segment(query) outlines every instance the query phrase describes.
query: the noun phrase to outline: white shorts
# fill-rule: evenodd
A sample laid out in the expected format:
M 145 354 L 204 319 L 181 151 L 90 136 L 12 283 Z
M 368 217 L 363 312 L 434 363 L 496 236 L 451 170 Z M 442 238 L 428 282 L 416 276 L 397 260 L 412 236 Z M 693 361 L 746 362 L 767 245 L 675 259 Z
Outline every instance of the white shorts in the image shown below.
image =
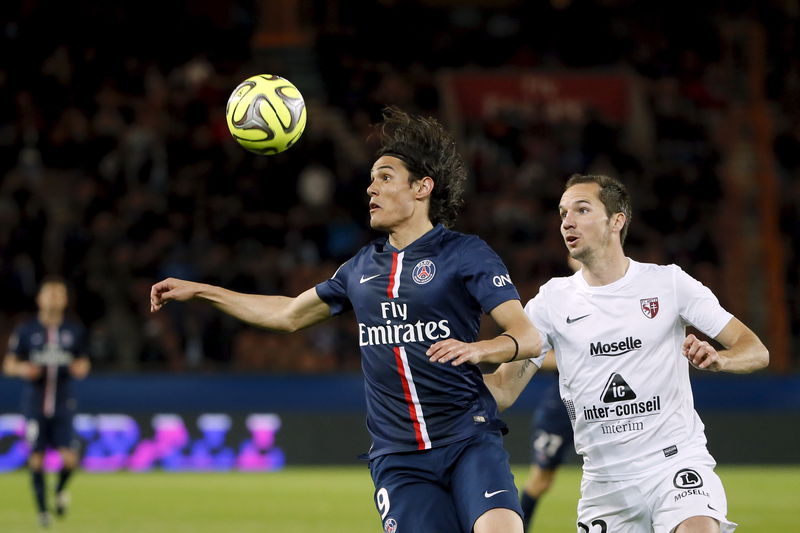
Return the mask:
M 694 516 L 709 516 L 719 521 L 721 533 L 732 533 L 738 525 L 726 519 L 727 501 L 721 481 L 714 471 L 715 463 L 711 456 L 696 458 L 686 458 L 673 464 L 667 465 L 662 473 L 625 481 L 607 481 L 581 480 L 581 496 L 578 506 L 578 533 L 670 533 L 685 520 Z

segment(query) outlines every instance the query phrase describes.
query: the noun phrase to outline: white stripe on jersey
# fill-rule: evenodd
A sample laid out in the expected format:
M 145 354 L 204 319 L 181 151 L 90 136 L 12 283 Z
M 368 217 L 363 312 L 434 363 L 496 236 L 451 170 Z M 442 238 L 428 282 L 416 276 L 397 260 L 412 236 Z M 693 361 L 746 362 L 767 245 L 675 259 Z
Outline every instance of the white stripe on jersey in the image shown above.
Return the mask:
M 57 366 L 53 364 L 48 364 L 46 368 L 46 374 L 43 411 L 45 416 L 52 417 L 55 412 L 55 404 L 57 384 Z M 58 328 L 49 327 L 47 331 L 47 344 L 58 345 Z
M 399 349 L 400 355 L 403 365 L 404 372 L 415 411 L 419 426 L 419 430 L 424 443 L 424 449 L 430 449 L 432 446 L 427 430 L 426 422 L 424 417 L 411 372 L 405 348 L 401 346 Z
M 397 262 L 395 274 L 393 281 L 392 298 L 396 298 L 399 296 L 400 278 L 402 270 L 404 252 L 397 253 Z

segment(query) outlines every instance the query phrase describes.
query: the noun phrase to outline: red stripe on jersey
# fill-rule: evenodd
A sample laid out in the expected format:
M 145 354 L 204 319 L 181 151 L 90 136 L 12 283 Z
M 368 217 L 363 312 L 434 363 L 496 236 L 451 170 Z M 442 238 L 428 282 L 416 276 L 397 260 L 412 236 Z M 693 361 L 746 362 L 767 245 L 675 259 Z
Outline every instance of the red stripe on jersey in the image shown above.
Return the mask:
M 387 294 L 389 298 L 394 298 L 393 293 L 395 282 L 395 277 L 398 264 L 398 255 L 395 251 L 392 254 L 392 267 L 389 279 L 389 284 L 387 290 Z
M 418 450 L 423 450 L 428 448 L 423 438 L 418 417 L 408 382 L 408 378 L 405 373 L 404 366 L 401 356 L 399 347 L 394 347 L 393 349 L 395 356 L 398 372 L 400 375 L 401 381 L 411 420 L 414 428 L 416 440 L 418 444 Z

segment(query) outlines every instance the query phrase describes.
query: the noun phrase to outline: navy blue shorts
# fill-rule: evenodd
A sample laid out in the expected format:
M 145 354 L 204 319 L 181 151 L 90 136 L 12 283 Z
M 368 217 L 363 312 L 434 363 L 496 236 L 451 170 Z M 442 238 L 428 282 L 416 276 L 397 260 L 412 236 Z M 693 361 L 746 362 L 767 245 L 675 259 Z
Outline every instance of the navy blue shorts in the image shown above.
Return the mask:
M 41 415 L 31 416 L 27 418 L 26 425 L 26 439 L 30 447 L 32 452 L 43 452 L 47 449 L 72 448 L 75 444 L 73 425 L 73 415 L 70 411 L 69 413 L 57 413 L 52 417 L 48 417 Z
M 385 533 L 470 533 L 476 520 L 487 511 L 494 508 L 508 508 L 521 515 L 516 487 L 509 465 L 509 457 L 503 446 L 501 432 L 483 432 L 467 439 L 445 446 L 424 451 L 383 455 L 370 461 L 370 469 L 375 487 L 375 501 Z
M 545 401 L 537 409 L 533 418 L 532 457 L 531 462 L 543 469 L 555 469 L 563 462 L 565 452 L 573 446 L 573 429 L 564 405 L 555 386 L 555 393 L 549 394 Z

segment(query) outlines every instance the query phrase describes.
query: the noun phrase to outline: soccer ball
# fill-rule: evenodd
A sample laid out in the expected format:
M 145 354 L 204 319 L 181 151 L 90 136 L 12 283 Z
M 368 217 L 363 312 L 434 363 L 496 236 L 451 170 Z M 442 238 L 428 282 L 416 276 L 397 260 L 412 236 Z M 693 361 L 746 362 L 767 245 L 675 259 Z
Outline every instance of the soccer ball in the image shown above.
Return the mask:
M 235 88 L 228 100 L 226 108 L 226 121 L 232 136 L 244 148 L 254 153 L 267 155 L 280 153 L 295 144 L 304 131 L 307 115 L 304 99 L 298 89 L 290 81 L 275 75 L 261 74 L 246 79 Z

